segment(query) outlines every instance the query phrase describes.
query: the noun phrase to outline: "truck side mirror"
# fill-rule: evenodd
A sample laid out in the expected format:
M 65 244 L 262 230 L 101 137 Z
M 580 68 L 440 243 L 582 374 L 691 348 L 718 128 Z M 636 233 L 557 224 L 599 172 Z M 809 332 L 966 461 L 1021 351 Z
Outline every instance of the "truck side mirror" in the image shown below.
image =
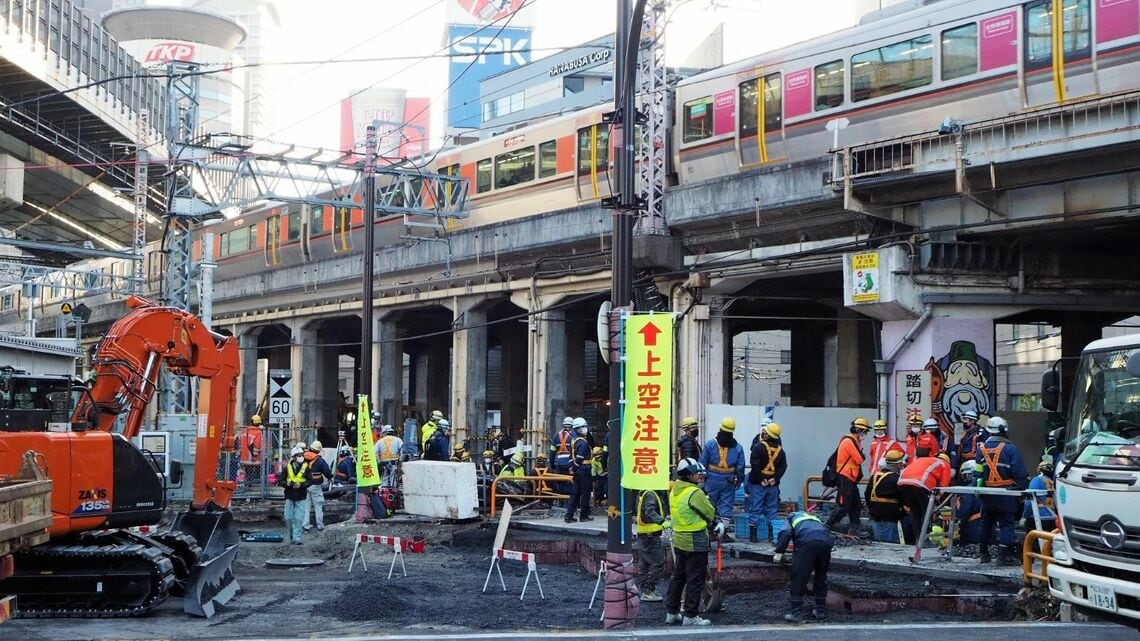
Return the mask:
M 1056 412 L 1059 404 L 1060 374 L 1055 367 L 1046 371 L 1042 374 L 1041 385 L 1041 402 L 1043 407 L 1050 411 Z

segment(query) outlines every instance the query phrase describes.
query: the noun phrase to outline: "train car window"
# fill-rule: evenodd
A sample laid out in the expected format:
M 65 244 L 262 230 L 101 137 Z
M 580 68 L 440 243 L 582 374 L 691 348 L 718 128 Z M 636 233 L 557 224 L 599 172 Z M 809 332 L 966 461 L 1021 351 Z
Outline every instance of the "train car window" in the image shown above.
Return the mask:
M 782 90 L 781 75 L 777 73 L 763 77 L 764 123 L 764 130 L 768 132 L 779 129 L 782 124 Z M 758 79 L 752 79 L 739 84 L 740 95 L 739 108 L 740 117 L 739 122 L 739 130 L 741 135 L 755 135 L 757 131 L 757 89 Z
M 553 140 L 544 142 L 539 145 L 539 179 L 555 176 L 557 172 L 557 141 Z
M 227 257 L 230 253 L 229 249 L 230 233 L 223 233 L 219 235 L 219 258 Z
M 1026 5 L 1026 66 L 1034 68 L 1052 65 L 1052 28 L 1052 2 L 1048 0 L 1039 0 Z M 1062 5 L 1063 50 L 1066 59 L 1090 54 L 1090 24 L 1091 20 L 1089 0 L 1063 0 Z
M 841 106 L 844 102 L 844 95 L 845 63 L 842 59 L 816 66 L 814 70 L 814 110 L 819 111 Z
M 301 235 L 302 212 L 300 210 L 288 212 L 287 241 L 293 241 L 299 239 Z
M 231 232 L 227 235 L 229 238 L 229 253 L 238 253 L 246 251 L 251 248 L 249 234 L 243 229 Z
M 713 133 L 713 96 L 708 96 L 685 103 L 683 107 L 683 142 L 688 143 L 711 137 Z
M 942 69 L 941 74 L 942 80 L 950 80 L 974 74 L 978 72 L 978 28 L 976 22 L 959 27 L 943 31 L 941 38 L 941 61 Z
M 932 84 L 933 76 L 933 39 L 929 34 L 853 55 L 851 59 L 852 73 L 852 102 L 858 102 Z
M 493 170 L 492 159 L 488 158 L 476 162 L 476 193 L 484 193 L 491 190 L 493 182 L 492 178 L 493 174 Z
M 310 210 L 309 231 L 310 236 L 322 234 L 327 231 L 324 226 L 324 216 L 325 208 L 322 206 L 315 206 Z
M 608 165 L 609 129 L 607 125 L 594 125 L 578 130 L 578 175 L 591 175 L 590 159 L 596 154 L 596 161 L 593 168 L 597 171 L 604 171 Z
M 495 188 L 500 189 L 535 180 L 535 147 L 525 148 L 497 155 L 495 159 Z

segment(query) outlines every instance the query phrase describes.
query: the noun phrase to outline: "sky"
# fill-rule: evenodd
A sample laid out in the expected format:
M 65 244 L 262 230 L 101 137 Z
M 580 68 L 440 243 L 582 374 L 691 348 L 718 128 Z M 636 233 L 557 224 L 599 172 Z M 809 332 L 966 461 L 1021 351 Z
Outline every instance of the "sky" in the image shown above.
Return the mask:
M 283 23 L 283 42 L 272 55 L 278 61 L 344 60 L 426 56 L 447 54 L 444 41 L 445 5 L 456 0 L 329 0 L 319 1 L 277 0 Z M 408 89 L 409 95 L 431 98 L 434 139 L 441 139 L 447 77 L 446 58 L 423 60 L 395 60 L 275 67 L 275 125 L 269 139 L 303 146 L 337 148 L 339 141 L 339 101 L 350 93 L 372 86 Z M 879 0 L 670 0 L 666 33 L 667 63 L 678 64 L 720 23 L 725 23 L 725 63 L 851 26 L 866 9 L 877 7 Z M 615 0 L 531 0 L 534 21 L 533 48 L 553 50 L 533 52 L 535 59 L 554 53 L 553 49 L 573 46 L 612 32 L 617 21 Z

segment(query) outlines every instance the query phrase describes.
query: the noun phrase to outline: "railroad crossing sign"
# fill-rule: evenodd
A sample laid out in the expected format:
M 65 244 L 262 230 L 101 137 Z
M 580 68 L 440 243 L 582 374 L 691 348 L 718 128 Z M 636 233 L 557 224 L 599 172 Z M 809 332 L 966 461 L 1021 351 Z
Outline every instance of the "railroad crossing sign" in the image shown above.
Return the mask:
M 288 369 L 270 369 L 269 423 L 291 423 L 293 414 L 293 372 Z

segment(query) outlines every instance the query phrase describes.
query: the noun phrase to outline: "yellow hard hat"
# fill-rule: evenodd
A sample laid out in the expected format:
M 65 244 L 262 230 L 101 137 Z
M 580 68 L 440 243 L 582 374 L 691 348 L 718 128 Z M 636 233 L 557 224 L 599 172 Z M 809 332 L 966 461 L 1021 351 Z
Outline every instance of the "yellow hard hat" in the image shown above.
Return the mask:
M 861 417 L 857 417 L 852 423 L 852 427 L 856 428 L 860 431 L 866 431 L 870 429 L 870 425 L 865 418 Z
M 250 424 L 257 425 L 261 424 L 262 420 L 260 416 L 255 414 L 255 415 L 251 416 L 250 420 Z
M 600 456 L 603 452 L 603 450 L 601 446 L 595 446 L 592 450 L 592 454 L 595 456 Z
M 316 440 L 311 443 L 310 448 L 313 452 L 318 453 L 323 449 L 323 444 L 318 440 Z
M 720 426 L 721 430 L 731 433 L 735 431 L 736 427 L 736 424 L 734 419 L 730 417 L 726 417 L 721 420 Z
M 522 465 L 525 461 L 525 454 L 522 452 L 516 452 L 512 457 L 512 461 L 518 465 Z
M 924 418 L 919 414 L 912 414 L 908 419 L 908 425 L 922 425 Z
M 763 432 L 764 432 L 770 436 L 777 438 L 780 438 L 782 430 L 779 424 L 773 422 L 768 424 L 763 428 Z
M 882 419 L 876 419 L 873 424 L 873 429 L 887 429 L 887 423 Z
M 686 429 L 692 427 L 698 427 L 698 420 L 694 417 L 689 416 L 684 418 L 681 424 L 682 429 Z

